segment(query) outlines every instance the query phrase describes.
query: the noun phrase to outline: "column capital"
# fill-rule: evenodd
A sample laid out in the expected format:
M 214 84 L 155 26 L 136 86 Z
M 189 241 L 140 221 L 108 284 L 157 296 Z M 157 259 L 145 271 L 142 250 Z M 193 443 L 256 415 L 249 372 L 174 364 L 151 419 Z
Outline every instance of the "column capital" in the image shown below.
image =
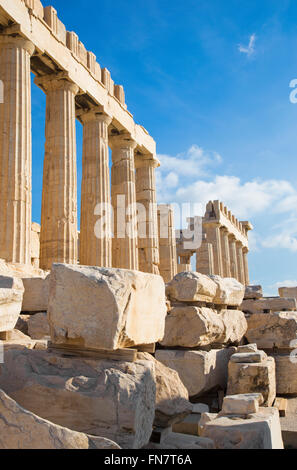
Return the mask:
M 144 168 L 149 167 L 156 168 L 160 167 L 160 162 L 157 158 L 152 155 L 144 154 L 146 155 L 140 154 L 136 154 L 135 157 L 135 167 L 136 169 L 140 168 Z
M 24 49 L 28 52 L 30 56 L 32 56 L 35 50 L 35 46 L 34 45 L 31 41 L 24 38 L 20 36 L 16 36 L 6 35 L 0 34 L 0 45 L 4 46 L 8 46 L 12 48 L 20 48 Z
M 243 252 L 244 254 L 248 254 L 249 253 L 249 249 L 247 247 L 243 247 Z
M 45 92 L 60 89 L 67 91 L 71 91 L 75 95 L 79 92 L 79 87 L 73 82 L 69 79 L 67 74 L 63 73 L 54 74 L 54 73 L 52 74 L 40 76 L 35 78 L 34 83 L 42 88 Z
M 112 121 L 112 117 L 106 114 L 102 111 L 101 107 L 95 107 L 97 108 L 85 109 L 79 110 L 76 114 L 83 124 L 96 121 L 105 123 L 108 127 L 110 125 Z
M 124 133 L 120 134 L 114 134 L 109 137 L 109 144 L 112 150 L 121 149 L 130 149 L 134 150 L 137 146 L 137 144 L 135 140 L 133 140 L 133 139 L 129 133 Z

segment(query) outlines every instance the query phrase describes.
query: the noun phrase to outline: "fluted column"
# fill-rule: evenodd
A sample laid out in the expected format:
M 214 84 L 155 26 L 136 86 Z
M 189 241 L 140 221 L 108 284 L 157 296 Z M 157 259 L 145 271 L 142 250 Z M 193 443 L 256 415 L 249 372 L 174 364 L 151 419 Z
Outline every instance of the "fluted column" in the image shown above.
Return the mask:
M 80 118 L 83 123 L 83 147 L 82 170 L 81 205 L 80 248 L 79 258 L 80 264 L 93 266 L 112 267 L 112 237 L 110 183 L 109 160 L 108 137 L 108 127 L 112 120 L 110 117 L 93 109 L 83 114 L 80 114 Z
M 77 184 L 76 151 L 75 110 L 75 96 L 78 91 L 78 86 L 65 79 L 59 79 L 50 76 L 35 80 L 46 92 L 47 97 L 46 104 L 45 155 L 44 164 L 40 245 L 40 268 L 45 269 L 51 269 L 52 262 L 59 262 L 71 264 L 77 264 Z
M 201 245 L 196 252 L 196 271 L 203 274 L 208 275 L 213 275 L 214 273 L 214 265 L 213 248 L 212 244 L 207 242 L 205 238 L 202 241 Z
M 138 249 L 137 219 L 136 202 L 135 173 L 134 153 L 137 143 L 127 134 L 113 135 L 109 141 L 112 151 L 111 188 L 112 204 L 114 212 L 114 236 L 112 244 L 112 252 L 113 266 L 118 268 L 138 270 L 139 266 Z
M 231 273 L 231 277 L 237 279 L 239 279 L 238 270 L 237 249 L 236 248 L 236 241 L 235 237 L 231 235 L 229 238 L 230 257 Z
M 204 223 L 207 240 L 207 242 L 212 244 L 213 248 L 214 268 L 214 272 L 216 275 L 223 276 L 222 250 L 221 239 L 220 228 L 220 224 L 216 223 Z
M 157 215 L 156 186 L 155 170 L 161 163 L 151 155 L 150 157 L 140 155 L 135 159 L 136 173 L 136 200 L 138 204 L 143 206 L 144 211 L 138 210 L 138 244 L 139 266 L 140 271 L 156 274 L 159 274 L 159 265 L 160 261 L 159 254 L 158 223 Z
M 244 267 L 245 281 L 245 285 L 250 285 L 249 271 L 248 260 L 248 250 L 249 249 L 245 248 L 243 250 L 243 261 Z
M 237 244 L 237 249 L 238 267 L 238 281 L 245 285 L 245 275 L 244 270 L 243 251 L 243 247 L 241 243 L 239 241 Z
M 30 264 L 31 209 L 31 173 L 32 166 L 31 121 L 31 91 L 30 58 L 34 51 L 34 46 L 31 42 L 19 37 L 13 37 L 5 35 L 0 35 L 0 79 L 3 83 L 4 103 L 0 103 L 0 258 L 4 258 L 6 261 L 24 264 Z
M 172 206 L 164 204 L 160 204 L 158 207 L 158 227 L 159 239 L 160 261 L 160 274 L 163 278 L 165 283 L 170 282 L 177 273 L 177 259 L 176 238 L 175 234 L 174 213 Z
M 229 234 L 228 230 L 224 227 L 222 227 L 221 230 L 221 236 L 222 256 L 223 272 L 223 276 L 228 278 L 231 277 L 231 265 L 230 260 L 229 239 Z

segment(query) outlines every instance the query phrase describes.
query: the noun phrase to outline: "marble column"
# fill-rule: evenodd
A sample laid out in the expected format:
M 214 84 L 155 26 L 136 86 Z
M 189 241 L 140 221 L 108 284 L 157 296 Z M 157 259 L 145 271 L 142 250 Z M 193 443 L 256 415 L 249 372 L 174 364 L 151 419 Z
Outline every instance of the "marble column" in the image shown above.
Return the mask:
M 89 111 L 79 115 L 83 125 L 83 147 L 82 170 L 81 205 L 80 246 L 79 260 L 81 265 L 108 267 L 112 267 L 112 217 L 110 187 L 109 155 L 108 142 L 108 127 L 112 120 L 109 116 L 105 115 L 95 109 Z
M 250 284 L 249 272 L 248 259 L 248 248 L 244 248 L 243 251 L 243 259 L 244 267 L 245 281 L 245 285 L 249 286 Z
M 31 192 L 32 155 L 31 130 L 31 89 L 30 58 L 34 51 L 34 46 L 31 42 L 19 37 L 0 35 L 0 77 L 3 87 L 3 103 L 0 103 L 0 257 L 9 262 L 25 264 L 30 264 L 31 208 L 32 197 Z
M 223 227 L 221 229 L 221 236 L 222 256 L 223 272 L 223 276 L 228 278 L 231 277 L 231 265 L 230 260 L 229 239 L 229 233 L 227 228 Z
M 245 277 L 244 268 L 243 251 L 243 247 L 241 242 L 237 242 L 237 249 L 238 267 L 238 281 L 245 285 Z
M 112 150 L 111 189 L 112 204 L 114 213 L 114 236 L 112 244 L 112 251 L 113 267 L 135 270 L 139 270 L 138 245 L 137 218 L 136 201 L 135 172 L 134 151 L 137 144 L 128 134 L 120 134 L 111 136 L 109 143 Z
M 138 155 L 135 160 L 136 172 L 136 200 L 138 205 L 143 205 L 144 211 L 138 211 L 138 244 L 139 266 L 140 271 L 156 274 L 159 274 L 159 262 L 160 264 L 159 253 L 158 224 L 156 193 L 156 187 L 155 168 L 160 167 L 160 162 L 151 156 Z
M 196 252 L 196 271 L 203 274 L 208 275 L 214 275 L 214 265 L 213 248 L 212 244 L 207 242 L 206 239 L 203 239 L 201 245 L 197 251 Z
M 158 223 L 159 239 L 160 261 L 160 274 L 163 278 L 165 283 L 170 282 L 177 273 L 177 259 L 176 238 L 175 234 L 174 213 L 173 209 L 170 205 L 162 204 L 158 206 Z
M 43 182 L 40 245 L 40 268 L 47 270 L 51 269 L 52 263 L 57 262 L 72 264 L 77 264 L 77 248 L 77 178 L 76 155 L 75 106 L 75 97 L 79 89 L 75 84 L 65 79 L 57 79 L 54 75 L 40 78 L 34 81 L 46 91 L 46 107 L 45 152 Z
M 230 255 L 231 275 L 232 278 L 239 279 L 238 272 L 238 264 L 237 255 L 236 242 L 236 238 L 232 235 L 230 235 L 229 240 Z
M 222 252 L 221 238 L 220 229 L 220 224 L 216 223 L 204 223 L 207 240 L 207 242 L 212 244 L 213 248 L 214 268 L 214 272 L 215 274 L 223 277 L 223 273 Z

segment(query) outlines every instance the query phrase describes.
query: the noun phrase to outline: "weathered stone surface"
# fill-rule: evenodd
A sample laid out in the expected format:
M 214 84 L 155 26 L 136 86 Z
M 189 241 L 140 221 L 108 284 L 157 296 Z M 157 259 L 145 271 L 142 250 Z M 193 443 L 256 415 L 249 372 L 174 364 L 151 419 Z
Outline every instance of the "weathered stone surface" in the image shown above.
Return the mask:
M 262 393 L 264 400 L 264 405 L 268 406 L 272 406 L 274 400 L 276 395 L 275 366 L 275 360 L 271 357 L 267 357 L 266 361 L 259 363 L 238 363 L 230 361 L 228 368 L 228 380 L 227 395 L 234 395 L 248 393 Z
M 177 274 L 169 284 L 167 284 L 166 293 L 170 300 L 184 302 L 195 302 L 199 301 L 206 302 L 212 302 L 217 290 L 216 284 L 211 280 L 209 276 L 194 272 L 184 272 Z
M 36 341 L 32 339 L 31 338 L 20 331 L 16 329 L 15 329 L 10 332 L 9 333 L 9 339 L 3 342 L 5 352 L 9 349 L 23 349 L 27 348 L 30 349 L 34 349 L 36 344 Z
M 183 307 L 174 307 L 166 317 L 165 328 L 165 334 L 164 338 L 161 342 L 162 346 L 173 347 L 177 347 L 178 346 L 191 348 L 208 345 L 219 341 L 224 332 L 224 324 L 222 319 L 215 310 L 207 308 L 191 306 L 187 306 Z
M 165 298 L 165 286 L 162 278 L 156 275 L 134 271 L 119 269 L 54 264 L 50 278 L 50 298 L 48 312 L 52 341 L 56 343 L 79 345 L 89 348 L 114 350 L 120 348 L 143 344 L 150 344 L 161 340 L 164 335 L 165 319 L 167 312 Z
M 204 424 L 202 431 L 202 436 L 210 438 L 214 441 L 216 449 L 283 449 L 283 445 L 278 410 L 274 408 L 260 408 L 259 412 L 250 415 L 244 418 L 237 417 L 235 420 L 233 417 L 219 417 Z
M 25 288 L 22 306 L 22 312 L 43 312 L 47 311 L 48 305 L 49 289 L 50 277 L 49 274 L 46 278 L 38 277 L 23 278 L 24 290 Z
M 245 300 L 242 302 L 241 309 L 246 313 L 254 314 L 263 313 L 269 313 L 270 311 L 274 312 L 287 311 L 296 311 L 297 307 L 296 299 L 292 298 L 270 297 L 260 299 L 256 300 Z
M 13 330 L 17 322 L 21 309 L 22 302 L 24 290 L 22 280 L 15 277 L 5 276 L 0 276 L 0 332 L 10 331 Z
M 212 275 L 210 277 L 215 283 L 217 287 L 215 296 L 213 300 L 214 303 L 220 305 L 237 306 L 241 306 L 244 296 L 245 290 L 245 286 L 239 282 L 235 279 L 231 278 L 222 278 L 219 276 Z
M 285 354 L 272 354 L 275 361 L 276 367 L 276 393 L 279 395 L 297 395 L 297 360 L 296 353 L 292 352 L 291 355 Z
M 297 340 L 297 312 L 279 312 L 277 313 L 260 313 L 251 315 L 247 320 L 248 322 L 248 330 L 246 334 L 248 341 L 257 343 L 258 348 L 271 349 L 275 347 L 280 348 L 289 348 L 292 340 Z
M 217 343 L 224 344 L 228 344 L 239 343 L 244 336 L 247 330 L 247 322 L 244 314 L 239 310 L 221 310 L 219 316 L 222 320 L 224 325 L 224 330 L 223 334 Z
M 212 440 L 207 438 L 198 437 L 185 434 L 177 433 L 172 433 L 167 436 L 161 444 L 155 444 L 151 443 L 145 448 L 150 449 L 214 449 L 214 444 Z
M 184 417 L 191 413 L 193 407 L 189 400 L 189 395 L 187 390 L 176 371 L 166 366 L 147 353 L 138 353 L 138 359 L 154 361 L 153 362 L 155 366 L 156 386 L 156 405 L 154 426 L 166 427 L 176 422 L 182 421 Z
M 255 343 L 251 344 L 250 344 L 238 346 L 237 351 L 237 353 L 251 353 L 256 352 L 258 351 L 257 344 Z
M 30 319 L 30 315 L 21 315 L 23 314 L 19 315 L 15 328 L 16 329 L 22 332 L 23 334 L 28 335 L 28 320 Z
M 263 297 L 263 293 L 262 286 L 258 285 L 254 285 L 250 286 L 246 286 L 245 291 L 244 300 L 251 299 L 259 299 Z
M 230 360 L 230 362 L 239 363 L 261 363 L 265 361 L 266 361 L 267 357 L 266 353 L 263 351 L 256 351 L 258 352 L 241 353 L 237 353 L 232 356 Z
M 130 363 L 102 360 L 60 357 L 45 351 L 23 349 L 22 350 L 11 349 L 5 352 L 5 362 L 1 365 L 0 386 L 8 395 L 28 410 L 54 423 L 77 431 L 110 439 L 118 443 L 122 448 L 140 448 L 147 444 L 150 439 L 155 412 L 155 406 L 156 388 L 153 361 L 138 360 L 134 363 Z
M 42 339 L 50 336 L 50 330 L 46 312 L 41 312 L 31 316 L 30 317 L 28 321 L 28 335 L 33 339 Z
M 204 412 L 201 416 L 198 427 L 198 432 L 199 436 L 202 436 L 203 432 L 203 429 L 205 424 L 214 420 L 219 416 L 217 415 L 219 414 L 215 413 Z
M 198 426 L 200 419 L 200 415 L 196 413 L 197 414 L 191 414 L 184 418 L 181 422 L 173 424 L 172 428 L 173 432 L 178 433 L 191 435 L 198 436 Z
M 110 440 L 77 432 L 54 424 L 47 421 L 26 410 L 19 405 L 0 389 L 0 449 L 96 449 L 120 449 L 118 445 Z
M 200 414 L 209 412 L 209 406 L 203 403 L 195 403 L 194 405 L 193 403 L 193 408 L 192 413 L 196 414 Z
M 182 381 L 186 387 L 190 396 L 196 396 L 215 388 L 225 388 L 227 383 L 227 375 L 228 363 L 231 355 L 235 352 L 235 348 L 226 348 L 226 349 L 206 351 L 193 351 L 171 350 L 157 350 L 155 355 L 157 360 L 169 367 L 177 371 Z
M 283 287 L 279 288 L 279 296 L 283 298 L 295 298 L 297 301 L 297 286 L 295 287 Z
M 215 310 L 209 308 L 192 306 L 177 306 L 172 309 L 166 318 L 164 339 L 160 342 L 163 346 L 172 347 L 183 347 L 192 348 L 209 345 L 214 343 L 223 344 L 239 342 L 243 337 L 247 329 L 247 323 L 243 313 L 235 310 L 223 310 L 219 313 Z
M 234 415 L 245 415 L 259 412 L 259 407 L 264 401 L 263 396 L 259 393 L 245 393 L 247 394 L 234 395 L 230 395 L 225 397 L 223 401 L 223 406 L 219 416 Z

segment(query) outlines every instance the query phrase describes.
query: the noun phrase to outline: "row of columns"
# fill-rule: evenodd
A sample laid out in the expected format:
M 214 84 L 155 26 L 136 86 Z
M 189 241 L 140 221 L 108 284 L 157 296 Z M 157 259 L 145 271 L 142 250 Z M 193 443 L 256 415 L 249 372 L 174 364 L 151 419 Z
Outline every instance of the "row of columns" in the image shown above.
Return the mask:
M 196 266 L 197 271 L 206 274 L 211 274 L 218 275 L 222 277 L 231 277 L 236 279 L 244 285 L 249 285 L 248 248 L 243 246 L 241 242 L 236 239 L 234 235 L 230 234 L 227 228 L 217 223 L 204 223 L 205 237 L 200 247 L 197 251 Z
M 154 172 L 158 162 L 152 155 L 145 158 L 135 155 L 136 142 L 127 134 L 118 134 L 108 137 L 108 127 L 112 120 L 98 108 L 80 112 L 79 116 L 83 126 L 83 150 L 81 208 L 80 264 L 124 268 L 159 273 L 159 259 L 155 176 Z M 18 37 L 0 35 L 0 78 L 4 86 L 4 104 L 0 105 L 0 257 L 10 262 L 30 264 L 31 204 L 31 163 L 32 159 L 31 130 L 31 107 L 30 58 L 34 51 L 34 45 L 28 41 Z M 63 76 L 49 75 L 34 80 L 46 92 L 46 121 L 40 245 L 40 267 L 45 270 L 50 269 L 53 262 L 76 263 L 78 258 L 77 247 L 77 186 L 75 122 L 76 118 L 75 97 L 79 90 L 76 85 Z M 146 208 L 151 236 L 139 240 L 137 222 L 137 202 L 141 202 Z M 96 232 L 99 212 L 95 212 L 98 205 L 105 210 L 104 224 L 105 236 L 98 239 Z M 126 231 L 126 220 L 123 215 L 128 207 L 131 221 L 128 237 Z M 112 150 L 111 186 L 110 188 L 109 145 Z M 113 228 L 111 206 L 115 223 Z

